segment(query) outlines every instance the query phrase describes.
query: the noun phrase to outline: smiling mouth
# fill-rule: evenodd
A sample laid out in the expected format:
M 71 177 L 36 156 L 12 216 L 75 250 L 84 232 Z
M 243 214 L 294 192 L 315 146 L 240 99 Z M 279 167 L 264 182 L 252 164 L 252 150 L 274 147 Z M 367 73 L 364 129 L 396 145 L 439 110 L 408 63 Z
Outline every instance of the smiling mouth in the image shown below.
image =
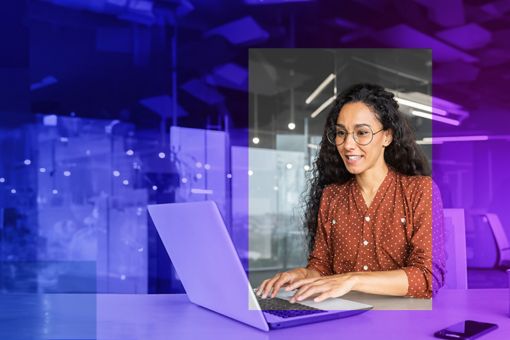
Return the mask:
M 349 155 L 351 156 L 346 156 L 347 160 L 351 161 L 355 161 L 360 159 L 363 157 L 359 155 Z

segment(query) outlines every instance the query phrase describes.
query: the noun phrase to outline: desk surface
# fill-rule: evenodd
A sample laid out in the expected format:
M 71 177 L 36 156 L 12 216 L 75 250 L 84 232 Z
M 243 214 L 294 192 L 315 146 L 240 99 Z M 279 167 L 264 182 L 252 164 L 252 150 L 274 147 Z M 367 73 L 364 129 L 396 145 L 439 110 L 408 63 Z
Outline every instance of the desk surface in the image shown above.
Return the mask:
M 0 339 L 144 339 L 240 339 L 244 340 L 259 339 L 301 339 L 313 337 L 315 339 L 433 339 L 432 334 L 437 330 L 466 319 L 497 323 L 500 329 L 486 335 L 481 339 L 510 339 L 509 289 L 481 289 L 477 290 L 444 290 L 433 300 L 433 310 L 374 310 L 353 317 L 274 331 L 266 333 L 191 304 L 185 295 L 57 294 L 35 295 L 0 294 Z M 352 300 L 368 303 L 380 308 L 401 303 L 408 306 L 410 302 L 397 298 L 374 296 L 356 293 L 349 296 Z

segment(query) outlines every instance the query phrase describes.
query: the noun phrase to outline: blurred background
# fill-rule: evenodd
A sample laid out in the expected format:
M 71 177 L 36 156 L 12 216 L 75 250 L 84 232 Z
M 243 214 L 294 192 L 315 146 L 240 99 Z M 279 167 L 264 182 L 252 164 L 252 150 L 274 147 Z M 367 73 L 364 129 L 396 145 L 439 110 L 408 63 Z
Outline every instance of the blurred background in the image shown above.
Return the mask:
M 504 269 L 510 266 L 510 217 L 506 196 L 510 188 L 508 150 L 510 139 L 508 112 L 510 101 L 505 89 L 510 76 L 509 7 L 506 1 L 453 0 L 434 6 L 419 0 L 406 2 L 351 0 L 339 5 L 336 1 L 144 0 L 35 0 L 2 3 L 0 71 L 0 292 L 178 293 L 184 291 L 146 211 L 146 204 L 203 200 L 216 200 L 240 256 L 254 284 L 276 272 L 306 263 L 301 225 L 300 197 L 306 189 L 306 177 L 318 147 L 329 99 L 350 84 L 361 81 L 374 82 L 394 91 L 433 167 L 433 177 L 441 189 L 445 207 L 452 210 L 452 237 L 466 274 L 468 288 L 507 287 Z M 307 103 L 306 101 L 323 84 L 321 91 Z

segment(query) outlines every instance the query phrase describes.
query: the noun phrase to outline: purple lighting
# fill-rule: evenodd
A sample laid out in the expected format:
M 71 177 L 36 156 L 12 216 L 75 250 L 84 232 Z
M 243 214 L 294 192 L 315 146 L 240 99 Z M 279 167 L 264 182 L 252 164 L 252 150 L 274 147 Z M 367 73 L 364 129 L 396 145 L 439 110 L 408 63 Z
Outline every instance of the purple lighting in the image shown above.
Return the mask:
M 57 83 L 59 81 L 54 76 L 50 75 L 45 77 L 40 81 L 35 83 L 33 83 L 31 84 L 30 89 L 31 91 L 46 87 Z
M 182 88 L 191 95 L 200 100 L 210 105 L 221 104 L 224 100 L 224 96 L 213 87 L 207 84 L 204 79 L 192 79 L 182 85 Z
M 192 188 L 191 191 L 191 193 L 195 194 L 199 194 L 212 195 L 214 191 L 205 189 Z
M 433 57 L 434 61 L 441 62 L 456 61 L 460 60 L 468 62 L 475 62 L 479 59 L 450 46 L 440 41 L 405 24 L 400 24 L 378 32 L 374 33 L 374 38 L 388 45 L 401 48 L 431 48 L 433 51 Z
M 144 106 L 156 113 L 162 117 L 166 117 L 168 114 L 168 109 L 172 107 L 173 103 L 173 97 L 166 95 L 161 95 L 163 96 L 158 96 L 142 99 L 138 102 Z M 177 107 L 177 117 L 185 117 L 190 115 L 178 102 Z
M 452 125 L 457 126 L 461 123 L 460 122 L 456 120 L 435 115 L 429 113 L 413 110 L 412 109 L 411 113 L 416 116 L 429 119 L 434 120 L 448 124 Z
M 484 28 L 475 23 L 471 23 L 466 25 L 445 30 L 438 33 L 436 35 L 443 40 L 446 41 L 455 46 L 465 50 L 470 50 L 484 47 L 491 42 L 492 38 L 491 33 Z
M 269 34 L 251 17 L 247 16 L 215 28 L 205 33 L 205 38 L 214 35 L 218 35 L 223 37 L 228 40 L 232 44 L 250 44 L 261 43 L 269 38 Z
M 245 3 L 249 5 L 261 5 L 280 4 L 296 3 L 303 2 L 313 2 L 316 0 L 244 0 Z
M 208 84 L 215 86 L 219 86 L 232 89 L 241 91 L 246 90 L 247 86 L 248 78 L 248 71 L 244 68 L 236 64 L 232 63 L 228 63 L 214 69 L 213 74 L 207 77 Z

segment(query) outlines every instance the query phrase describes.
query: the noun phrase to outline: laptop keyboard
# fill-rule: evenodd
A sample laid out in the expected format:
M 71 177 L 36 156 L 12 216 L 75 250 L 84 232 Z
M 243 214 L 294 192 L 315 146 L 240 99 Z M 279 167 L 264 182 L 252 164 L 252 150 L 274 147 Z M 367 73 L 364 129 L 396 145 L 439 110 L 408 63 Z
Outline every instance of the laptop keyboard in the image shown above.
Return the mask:
M 258 303 L 263 311 L 267 313 L 272 314 L 284 318 L 296 317 L 301 316 L 308 315 L 312 314 L 325 313 L 326 311 L 311 307 L 298 303 L 291 303 L 285 299 L 277 298 L 269 298 L 263 299 L 257 296 Z

